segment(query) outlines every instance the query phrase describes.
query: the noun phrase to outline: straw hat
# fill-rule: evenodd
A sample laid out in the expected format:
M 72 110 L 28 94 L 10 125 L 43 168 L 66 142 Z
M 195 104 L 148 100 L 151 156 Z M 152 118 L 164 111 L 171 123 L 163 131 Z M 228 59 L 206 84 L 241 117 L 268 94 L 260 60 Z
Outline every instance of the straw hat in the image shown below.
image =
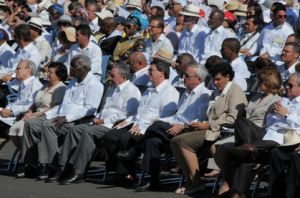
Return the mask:
M 104 19 L 108 17 L 113 17 L 113 16 L 112 12 L 111 12 L 107 10 L 104 10 L 100 12 L 95 12 L 95 15 L 99 17 L 99 18 L 103 20 Z
M 161 48 L 154 54 L 153 59 L 157 59 L 171 64 L 174 62 L 173 59 L 173 55 L 170 51 L 163 48 Z
M 68 40 L 68 41 L 73 42 L 77 41 L 76 40 L 76 29 L 73 27 L 69 27 L 65 28 L 61 31 L 65 32 L 66 36 Z
M 216 6 L 219 10 L 223 10 L 224 8 L 224 0 L 208 0 L 207 2 L 207 6 L 208 4 L 209 6 L 212 5 Z
M 200 17 L 200 7 L 197 6 L 193 4 L 187 4 L 189 5 L 185 6 L 183 11 L 179 13 L 185 16 L 189 16 Z
M 239 2 L 235 1 L 230 1 L 225 7 L 225 9 L 229 11 L 233 11 L 237 10 L 240 4 Z
M 240 4 L 238 7 L 237 11 L 236 11 L 233 13 L 237 16 L 247 16 L 247 9 L 248 5 L 244 4 Z
M 282 146 L 290 146 L 295 145 L 300 143 L 300 137 L 296 131 L 289 131 L 285 133 L 284 136 L 284 140 L 283 144 L 279 145 Z
M 39 28 L 37 29 L 42 30 L 43 22 L 41 18 L 37 17 L 33 17 L 29 20 L 28 24 L 30 27 Z
M 142 11 L 142 9 L 141 0 L 128 0 L 128 2 L 125 7 L 128 8 L 135 8 L 141 11 Z

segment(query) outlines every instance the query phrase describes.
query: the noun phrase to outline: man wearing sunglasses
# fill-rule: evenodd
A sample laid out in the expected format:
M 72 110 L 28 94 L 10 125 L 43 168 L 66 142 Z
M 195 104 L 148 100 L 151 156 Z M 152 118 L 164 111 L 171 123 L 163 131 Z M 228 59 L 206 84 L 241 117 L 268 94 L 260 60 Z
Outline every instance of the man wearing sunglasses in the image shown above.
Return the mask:
M 260 37 L 260 41 L 258 45 L 258 49 L 260 49 L 259 54 L 262 59 L 271 59 L 272 61 L 276 61 L 280 60 L 280 57 L 282 49 L 288 36 L 294 32 L 293 28 L 286 22 L 286 9 L 284 5 L 280 4 L 276 4 L 275 9 L 274 7 L 272 22 L 263 29 Z

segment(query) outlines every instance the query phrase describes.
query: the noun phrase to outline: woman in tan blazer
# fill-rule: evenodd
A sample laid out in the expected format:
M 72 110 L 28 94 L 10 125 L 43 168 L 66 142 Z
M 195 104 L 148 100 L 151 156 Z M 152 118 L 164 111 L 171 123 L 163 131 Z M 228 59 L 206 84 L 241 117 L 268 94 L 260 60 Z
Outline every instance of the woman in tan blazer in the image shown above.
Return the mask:
M 243 91 L 237 84 L 233 83 L 234 73 L 231 66 L 227 63 L 223 62 L 210 68 L 209 72 L 212 77 L 217 89 L 212 93 L 207 113 L 208 117 L 208 122 L 191 122 L 188 127 L 193 131 L 188 133 L 184 133 L 171 139 L 171 147 L 172 151 L 187 180 L 186 188 L 177 189 L 175 193 L 190 194 L 194 194 L 194 193 L 204 189 L 204 185 L 201 182 L 199 175 L 199 168 L 198 159 L 196 153 L 199 149 L 209 152 L 210 147 L 220 134 L 220 128 L 223 123 L 233 124 L 238 115 L 239 114 L 244 112 L 247 100 Z
M 236 193 L 236 197 L 243 197 L 247 191 L 247 183 L 250 181 L 246 181 L 233 182 L 234 178 L 233 179 L 232 165 L 237 159 L 237 157 L 233 160 L 229 157 L 234 149 L 253 149 L 251 143 L 258 140 L 262 140 L 262 139 L 266 132 L 265 127 L 265 119 L 267 114 L 272 111 L 274 103 L 281 100 L 280 96 L 282 91 L 282 82 L 280 74 L 276 68 L 271 67 L 267 67 L 260 70 L 257 75 L 258 76 L 260 93 L 258 93 L 252 97 L 246 109 L 246 118 L 242 117 L 238 117 L 235 123 L 234 131 L 235 141 L 234 143 L 229 143 L 220 145 L 217 151 L 215 158 L 217 164 L 221 170 L 221 172 L 223 179 L 223 183 L 220 188 L 218 194 L 221 195 L 229 194 L 232 187 Z

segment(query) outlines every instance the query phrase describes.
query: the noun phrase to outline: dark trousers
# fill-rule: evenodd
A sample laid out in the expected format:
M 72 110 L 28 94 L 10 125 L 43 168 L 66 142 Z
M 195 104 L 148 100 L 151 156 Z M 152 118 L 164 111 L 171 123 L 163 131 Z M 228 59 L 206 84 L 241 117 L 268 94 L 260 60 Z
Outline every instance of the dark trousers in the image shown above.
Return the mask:
M 143 136 L 141 135 L 132 135 L 129 131 L 132 126 L 133 125 L 130 125 L 126 127 L 121 129 L 113 129 L 107 132 L 101 139 L 100 144 L 103 148 L 105 161 L 106 161 L 106 166 L 108 170 L 116 170 L 118 174 L 134 174 L 134 165 L 135 159 L 127 161 L 122 161 L 117 158 L 116 155 L 119 151 L 129 150 L 130 148 L 134 147 L 142 140 Z
M 150 175 L 152 180 L 157 180 L 160 172 L 160 167 L 161 153 L 164 151 L 169 150 L 169 144 L 170 140 L 173 136 L 166 134 L 166 131 L 172 127 L 173 126 L 168 123 L 160 121 L 156 121 L 158 122 L 155 122 L 146 130 L 144 144 L 145 148 L 144 155 L 142 163 L 142 168 Z
M 8 138 L 8 136 L 9 130 L 11 126 L 5 123 L 0 120 L 0 137 L 3 138 Z
M 271 151 L 270 162 L 270 183 L 272 187 L 272 197 L 287 197 L 292 198 L 300 196 L 299 192 L 300 178 L 300 154 L 293 150 L 299 145 L 293 145 L 295 146 L 281 147 L 275 148 Z
M 271 141 L 266 141 L 260 140 L 262 141 L 257 141 L 252 143 L 258 148 L 258 152 L 253 156 L 244 155 L 244 153 L 240 153 L 234 148 L 236 147 L 234 143 L 229 143 L 221 145 L 217 148 L 217 152 L 215 156 L 215 160 L 218 166 L 220 167 L 223 178 L 228 182 L 230 187 L 232 191 L 242 195 L 242 194 L 246 194 L 251 184 L 252 179 L 255 175 L 255 171 L 253 171 L 253 167 L 258 163 L 265 163 L 265 161 L 268 161 L 269 153 L 272 149 L 278 145 L 278 143 Z

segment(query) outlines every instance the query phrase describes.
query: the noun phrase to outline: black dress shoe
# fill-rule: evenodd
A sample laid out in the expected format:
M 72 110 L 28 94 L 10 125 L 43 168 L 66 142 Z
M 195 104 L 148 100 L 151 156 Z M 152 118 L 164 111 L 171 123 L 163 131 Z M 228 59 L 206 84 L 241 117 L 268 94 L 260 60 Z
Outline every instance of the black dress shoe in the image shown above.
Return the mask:
M 36 167 L 30 166 L 25 167 L 22 171 L 21 169 L 16 175 L 16 178 L 34 178 L 38 176 L 39 174 L 39 169 Z
M 156 183 L 152 182 L 151 183 L 149 182 L 148 182 L 143 185 L 138 186 L 136 189 L 137 192 L 153 191 L 157 191 L 161 190 L 161 187 L 160 182 L 154 182 Z
M 65 179 L 61 178 L 59 179 L 59 183 L 62 185 L 67 185 L 71 184 L 80 183 L 82 181 L 83 177 L 82 175 L 78 174 L 76 174 L 75 170 L 74 170 L 71 175 L 67 178 Z
M 61 172 L 59 168 L 57 169 L 53 169 L 49 170 L 47 177 L 45 180 L 45 183 L 57 183 L 60 175 L 61 173 Z
M 126 160 L 124 161 L 128 160 L 132 160 L 136 158 L 137 156 L 137 152 L 135 148 L 131 148 L 133 149 L 130 149 L 126 151 L 122 151 L 118 152 L 116 156 L 117 156 L 117 158 L 121 160 Z

